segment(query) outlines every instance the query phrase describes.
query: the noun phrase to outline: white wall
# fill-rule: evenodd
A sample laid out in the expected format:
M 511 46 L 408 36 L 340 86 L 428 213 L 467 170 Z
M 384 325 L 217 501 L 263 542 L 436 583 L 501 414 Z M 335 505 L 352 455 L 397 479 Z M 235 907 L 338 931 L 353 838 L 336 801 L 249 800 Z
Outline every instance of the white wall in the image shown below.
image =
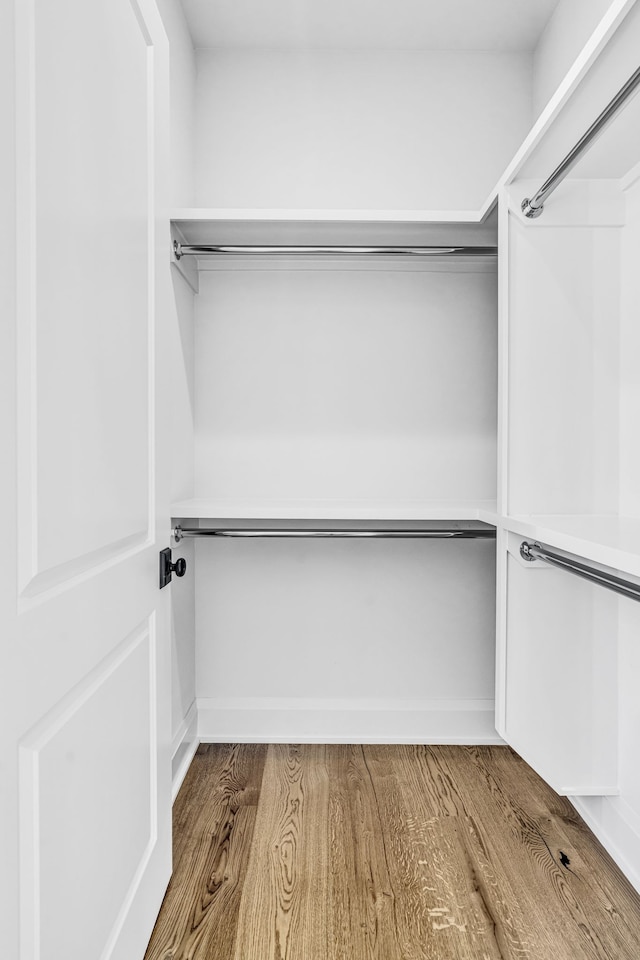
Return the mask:
M 531 58 L 528 54 L 498 54 L 490 52 L 199 50 L 196 119 L 196 198 L 198 205 L 217 207 L 479 209 L 527 132 L 532 121 Z
M 171 267 L 175 308 L 172 380 L 167 386 L 171 397 L 172 472 L 171 481 L 171 499 L 175 501 L 193 496 L 194 474 L 194 299 L 193 292 L 177 269 Z M 174 559 L 181 556 L 186 559 L 188 574 L 182 579 L 174 578 L 170 588 L 172 592 L 172 731 L 174 754 L 179 753 L 184 740 L 189 740 L 189 727 L 195 699 L 195 562 L 193 544 L 187 541 L 174 548 Z M 174 767 L 180 763 L 174 759 Z
M 2 460 L 0 467 L 0 494 L 5 505 L 16 503 L 15 437 L 16 407 L 15 397 L 16 363 L 16 191 L 15 84 L 15 4 L 0 4 L 0 115 L 3 119 L 3 134 L 0 140 L 0 215 L 3 227 L 0 237 L 0 314 L 2 318 L 2 348 L 0 352 L 0 383 L 3 389 L 3 401 L 0 405 L 0 435 L 3 439 Z M 0 609 L 2 613 L 2 669 L 0 673 L 0 806 L 2 812 L 2 827 L 0 831 L 0 939 L 8 956 L 19 956 L 20 904 L 16 879 L 19 875 L 18 752 L 14 738 L 16 727 L 15 717 L 8 717 L 9 705 L 16 701 L 10 692 L 16 682 L 15 672 L 10 667 L 12 650 L 18 646 L 16 617 L 18 536 L 16 513 L 7 517 L 0 563 Z
M 170 193 L 168 200 L 170 206 L 185 206 L 193 203 L 194 189 L 194 121 L 196 64 L 191 39 L 179 0 L 156 0 L 170 43 Z M 176 268 L 170 268 L 173 294 L 172 354 L 174 358 L 171 382 L 166 385 L 171 398 L 172 475 L 170 496 L 173 501 L 193 495 L 193 406 L 194 324 L 193 293 Z M 172 585 L 172 723 L 174 782 L 194 732 L 193 719 L 195 695 L 195 648 L 193 552 L 192 544 L 184 544 L 174 551 L 174 558 L 184 556 L 187 560 L 189 574 L 181 580 L 174 578 Z
M 197 545 L 197 691 L 201 737 L 214 740 L 273 740 L 455 742 L 496 740 L 493 713 L 495 622 L 495 547 L 491 541 L 272 540 L 244 539 L 202 542 Z
M 533 117 L 537 118 L 551 97 L 610 5 L 610 0 L 560 0 L 537 44 L 533 59 Z
M 638 358 L 640 354 L 640 330 L 639 315 L 640 293 L 640 273 L 637 268 L 640 249 L 640 162 L 635 169 L 635 178 L 625 193 L 627 222 L 623 231 L 622 246 L 621 324 L 620 341 L 620 373 L 621 383 L 620 406 L 620 513 L 627 516 L 640 517 L 640 450 L 638 444 L 638 425 L 640 421 L 640 378 L 638 374 Z
M 491 498 L 495 497 L 496 430 L 496 263 L 475 261 L 467 264 L 404 266 L 278 264 L 201 272 L 196 315 L 196 496 L 216 497 L 424 499 Z M 199 542 L 196 553 L 197 690 L 201 736 L 206 739 L 351 738 L 478 741 L 493 738 L 493 683 L 495 548 L 484 541 L 234 541 Z
M 202 272 L 196 311 L 196 497 L 387 499 L 494 499 L 496 486 L 497 297 L 495 263 L 476 261 L 465 265 L 404 267 L 322 266 L 286 269 L 279 267 Z
M 619 311 L 619 277 L 620 229 L 566 225 L 576 220 L 563 219 L 564 204 L 568 204 L 571 194 L 568 182 L 554 197 L 554 203 L 535 226 L 524 223 L 518 211 L 510 216 L 509 235 L 510 278 L 509 289 L 510 332 L 509 337 L 509 513 L 514 514 L 581 514 L 614 513 L 618 510 L 619 488 L 618 443 L 619 370 L 620 352 L 618 327 L 614 320 Z M 511 189 L 511 204 L 517 208 L 521 198 L 532 193 L 518 182 Z
M 192 41 L 179 0 L 156 0 L 170 43 L 170 95 L 171 207 L 190 206 L 194 204 L 194 131 L 196 64 Z

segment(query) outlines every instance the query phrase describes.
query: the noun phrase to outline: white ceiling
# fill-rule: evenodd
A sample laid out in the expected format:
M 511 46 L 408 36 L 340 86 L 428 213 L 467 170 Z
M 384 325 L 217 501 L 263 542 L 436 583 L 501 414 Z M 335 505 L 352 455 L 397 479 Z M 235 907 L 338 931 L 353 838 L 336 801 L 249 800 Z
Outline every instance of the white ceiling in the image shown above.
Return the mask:
M 484 50 L 512 51 L 533 49 L 559 0 L 181 0 L 195 47 L 232 47 L 388 49 Z

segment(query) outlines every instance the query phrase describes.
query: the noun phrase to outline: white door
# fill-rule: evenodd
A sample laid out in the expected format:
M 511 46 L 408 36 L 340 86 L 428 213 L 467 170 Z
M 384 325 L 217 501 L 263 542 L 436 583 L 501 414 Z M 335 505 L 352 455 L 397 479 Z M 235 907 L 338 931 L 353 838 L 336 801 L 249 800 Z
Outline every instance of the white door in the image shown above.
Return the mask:
M 169 590 L 158 590 L 158 551 L 170 541 L 162 424 L 167 420 L 158 399 L 165 366 L 166 240 L 159 203 L 166 152 L 167 42 L 153 0 L 18 0 L 1 4 L 2 105 L 10 115 L 2 130 L 2 266 L 3 312 L 0 393 L 3 462 L 0 492 L 5 509 L 1 575 L 2 847 L 0 853 L 2 954 L 25 960 L 140 960 L 170 873 Z

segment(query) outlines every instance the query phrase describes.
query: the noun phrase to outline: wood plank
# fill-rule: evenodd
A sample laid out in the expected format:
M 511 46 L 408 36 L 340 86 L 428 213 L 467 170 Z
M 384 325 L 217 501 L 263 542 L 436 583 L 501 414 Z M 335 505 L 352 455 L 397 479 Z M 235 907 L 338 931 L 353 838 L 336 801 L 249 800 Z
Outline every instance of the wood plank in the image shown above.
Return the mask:
M 238 921 L 234 960 L 296 960 L 304 955 L 305 960 L 327 960 L 328 818 L 329 783 L 325 745 L 307 744 L 303 745 L 270 745 L 265 766 L 259 807 L 251 853 L 251 868 L 245 882 Z
M 173 813 L 174 844 L 173 849 L 173 868 L 175 874 L 185 846 L 189 839 L 200 835 L 207 827 L 207 821 L 202 819 L 202 812 L 212 796 L 218 799 L 226 799 L 231 805 L 257 806 L 261 780 L 267 748 L 265 744 L 258 745 L 200 744 L 174 804 Z
M 502 774 L 491 753 L 480 747 L 455 753 L 442 747 L 434 749 L 447 757 L 463 790 L 491 862 L 500 865 L 502 886 L 511 901 L 520 904 L 527 918 L 528 940 L 532 956 L 563 956 L 561 944 L 570 944 L 571 959 L 615 960 L 640 956 L 640 898 L 611 863 L 607 863 L 594 838 L 574 812 L 564 817 L 561 811 L 567 801 L 558 797 L 544 810 L 540 800 L 549 788 L 545 785 L 532 790 L 530 773 L 522 767 L 519 789 Z
M 526 956 L 512 924 L 506 919 L 502 930 L 489 894 L 492 886 L 474 858 L 475 836 L 473 826 L 465 815 L 465 806 L 452 774 L 436 755 L 429 757 L 422 747 L 393 747 L 390 754 L 396 753 L 395 775 L 375 778 L 385 844 L 389 857 L 389 868 L 396 899 L 396 916 L 399 938 L 407 960 L 475 960 L 480 957 L 489 960 Z M 384 763 L 389 747 L 367 747 L 364 754 Z M 514 941 L 514 949 L 502 951 Z
M 396 904 L 390 880 L 377 799 L 370 771 L 366 762 L 363 748 L 358 745 L 337 745 L 328 748 L 328 765 L 330 777 L 329 798 L 329 830 L 328 957 L 332 960 L 387 960 L 403 955 L 397 938 L 395 915 Z
M 618 929 L 620 936 L 640 954 L 637 914 L 640 904 L 640 897 L 607 852 L 584 822 L 568 798 L 557 795 L 515 751 L 503 749 L 496 751 L 490 750 L 478 752 L 472 748 L 472 755 L 487 769 L 505 792 L 514 797 L 526 797 L 527 810 L 533 817 L 555 860 L 569 872 L 587 882 L 590 895 L 597 899 L 605 912 L 601 919 L 610 934 L 609 924 Z
M 179 844 L 173 875 L 145 956 L 145 960 L 187 960 L 199 956 L 207 956 L 210 948 L 214 949 L 217 960 L 226 960 L 231 957 L 236 936 L 237 918 L 248 862 L 267 747 L 259 745 L 211 745 L 198 750 L 180 797 L 176 800 Z
M 211 789 L 211 783 L 217 783 L 224 770 L 226 755 L 225 745 L 211 744 L 201 744 L 195 754 L 174 803 L 172 812 L 173 832 L 173 869 L 175 873 L 185 847 L 193 832 L 197 820 L 193 810 L 201 806 L 206 789 Z

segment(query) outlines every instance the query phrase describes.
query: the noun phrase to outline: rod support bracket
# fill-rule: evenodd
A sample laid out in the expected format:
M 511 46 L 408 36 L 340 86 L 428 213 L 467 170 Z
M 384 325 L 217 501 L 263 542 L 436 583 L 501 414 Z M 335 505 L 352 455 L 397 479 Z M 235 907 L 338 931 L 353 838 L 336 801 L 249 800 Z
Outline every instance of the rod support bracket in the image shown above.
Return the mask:
M 521 209 L 524 216 L 530 219 L 536 219 L 541 215 L 544 209 L 544 205 L 536 206 L 532 206 L 532 202 L 530 198 L 524 198 L 521 204 Z
M 172 531 L 172 536 L 178 544 L 183 538 L 182 528 L 181 528 L 180 524 L 176 524 Z
M 530 549 L 532 545 L 525 541 L 523 541 L 520 547 L 520 555 L 522 559 L 528 562 L 534 562 L 536 558 L 531 554 Z M 538 546 L 537 544 L 533 544 L 533 546 Z
M 178 240 L 174 239 L 173 244 L 173 252 L 175 259 L 179 261 L 182 256 L 182 247 Z

